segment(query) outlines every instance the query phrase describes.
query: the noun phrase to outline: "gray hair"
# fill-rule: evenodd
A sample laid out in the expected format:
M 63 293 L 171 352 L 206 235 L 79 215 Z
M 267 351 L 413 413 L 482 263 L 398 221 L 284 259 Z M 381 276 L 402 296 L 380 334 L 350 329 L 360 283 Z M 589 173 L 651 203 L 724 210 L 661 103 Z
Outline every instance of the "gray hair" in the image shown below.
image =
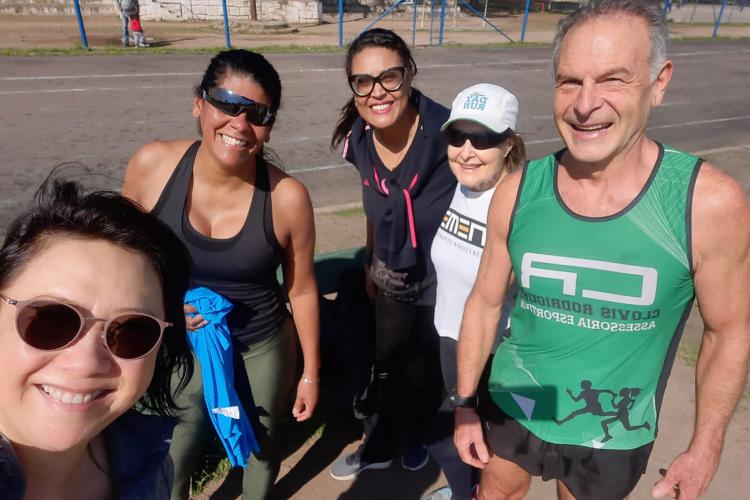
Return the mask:
M 565 36 L 574 27 L 603 16 L 616 15 L 626 15 L 643 19 L 647 24 L 649 30 L 650 46 L 650 71 L 651 81 L 655 80 L 667 58 L 667 46 L 668 32 L 666 19 L 658 2 L 647 0 L 591 0 L 582 4 L 579 9 L 562 19 L 558 24 L 553 45 L 553 80 L 557 72 L 560 54 L 560 47 Z

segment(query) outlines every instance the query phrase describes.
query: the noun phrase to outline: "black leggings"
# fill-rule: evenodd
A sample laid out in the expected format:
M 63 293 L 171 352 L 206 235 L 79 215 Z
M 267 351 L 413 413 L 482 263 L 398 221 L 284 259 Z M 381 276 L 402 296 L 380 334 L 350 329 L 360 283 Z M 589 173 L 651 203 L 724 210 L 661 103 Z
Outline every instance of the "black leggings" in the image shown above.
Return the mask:
M 362 454 L 363 461 L 378 462 L 392 459 L 397 450 L 399 438 L 399 422 L 404 421 L 408 447 L 425 444 L 427 433 L 432 426 L 441 398 L 443 388 L 440 361 L 439 337 L 434 327 L 434 306 L 420 306 L 398 301 L 378 292 L 375 303 L 375 387 L 377 391 L 377 422 L 368 439 Z

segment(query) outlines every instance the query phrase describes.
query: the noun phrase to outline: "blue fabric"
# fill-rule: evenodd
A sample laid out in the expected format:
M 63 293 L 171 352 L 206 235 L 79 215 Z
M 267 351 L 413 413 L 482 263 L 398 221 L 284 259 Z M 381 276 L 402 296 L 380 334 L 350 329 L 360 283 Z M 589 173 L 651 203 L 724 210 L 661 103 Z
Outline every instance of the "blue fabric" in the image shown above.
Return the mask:
M 169 500 L 172 485 L 173 467 L 168 452 L 173 430 L 175 423 L 174 419 L 153 415 L 144 415 L 132 410 L 117 419 L 103 431 L 104 440 L 110 457 L 109 470 L 115 493 L 114 497 L 123 500 Z M 26 482 L 23 471 L 11 445 L 4 436 L 0 433 L 0 500 L 23 500 L 26 492 Z
M 195 331 L 188 331 L 188 337 L 201 367 L 204 397 L 210 418 L 233 466 L 246 467 L 251 451 L 257 454 L 260 450 L 249 419 L 234 388 L 234 369 L 231 337 L 225 316 L 232 310 L 232 303 L 222 296 L 205 287 L 198 287 L 188 291 L 184 301 L 197 309 L 199 314 L 207 321 L 207 325 Z

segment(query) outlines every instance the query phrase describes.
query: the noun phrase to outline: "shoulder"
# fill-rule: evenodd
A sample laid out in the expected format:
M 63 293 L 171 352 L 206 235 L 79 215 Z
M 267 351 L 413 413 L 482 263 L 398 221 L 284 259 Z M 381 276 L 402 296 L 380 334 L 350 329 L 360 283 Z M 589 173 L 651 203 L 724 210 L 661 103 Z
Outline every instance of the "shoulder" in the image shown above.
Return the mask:
M 137 150 L 130 159 L 126 168 L 123 194 L 142 205 L 145 209 L 149 210 L 153 208 L 161 192 L 187 149 L 195 141 L 189 140 L 178 140 L 176 141 L 157 141 L 146 143 Z
M 302 182 L 273 165 L 267 163 L 270 187 L 274 210 L 284 214 L 295 215 L 299 215 L 298 209 L 311 209 L 311 203 L 308 191 Z
M 695 265 L 699 265 L 701 256 L 713 251 L 724 251 L 730 249 L 734 246 L 747 246 L 750 241 L 750 206 L 747 197 L 740 186 L 732 177 L 705 161 L 701 166 L 695 183 L 691 213 L 692 218 L 693 244 L 698 260 Z
M 437 102 L 415 89 L 413 89 L 417 97 L 417 108 L 425 128 L 432 133 L 440 133 L 440 129 L 445 121 L 447 121 L 450 115 L 450 109 Z

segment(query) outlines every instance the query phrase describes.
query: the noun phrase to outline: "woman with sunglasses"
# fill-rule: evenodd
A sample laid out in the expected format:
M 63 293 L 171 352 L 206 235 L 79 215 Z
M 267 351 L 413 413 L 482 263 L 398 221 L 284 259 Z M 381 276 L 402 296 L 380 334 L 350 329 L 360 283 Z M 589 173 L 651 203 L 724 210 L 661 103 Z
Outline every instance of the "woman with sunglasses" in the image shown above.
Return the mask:
M 264 144 L 268 142 L 281 100 L 281 85 L 277 71 L 263 56 L 246 50 L 229 50 L 214 56 L 194 94 L 193 116 L 197 118 L 203 139 L 146 143 L 129 161 L 123 191 L 168 224 L 188 247 L 194 264 L 192 285 L 206 287 L 230 300 L 234 307 L 226 318 L 233 339 L 235 387 L 248 415 L 257 415 L 254 431 L 262 452 L 251 458 L 243 482 L 243 499 L 266 499 L 277 475 L 281 459 L 276 434 L 281 420 L 286 414 L 297 374 L 297 335 L 304 359 L 291 414 L 299 421 L 309 419 L 318 400 L 319 346 L 319 310 L 313 263 L 315 237 L 312 207 L 304 185 L 264 159 Z M 191 474 L 213 432 L 203 399 L 201 382 L 198 370 L 178 402 L 188 409 L 175 432 L 171 453 L 175 463 L 174 498 L 187 498 Z M 275 272 L 281 263 L 292 312 L 291 319 Z M 188 319 L 188 328 L 198 329 L 206 324 L 200 315 Z
M 439 345 L 433 322 L 435 294 L 435 275 L 429 257 L 430 245 L 455 188 L 456 181 L 447 164 L 445 143 L 439 128 L 450 112 L 411 86 L 418 69 L 405 42 L 390 30 L 373 29 L 363 33 L 350 44 L 346 59 L 346 72 L 353 96 L 344 107 L 332 138 L 333 149 L 343 141 L 343 156 L 358 169 L 363 184 L 363 204 L 367 218 L 368 292 L 374 300 L 376 312 L 374 382 L 378 418 L 363 447 L 356 453 L 340 457 L 332 466 L 331 475 L 340 480 L 352 479 L 363 470 L 389 467 L 398 450 L 399 422 L 405 421 L 407 441 L 401 460 L 403 468 L 416 471 L 427 463 L 426 436 L 439 406 L 442 387 L 439 363 Z M 420 357 L 423 367 L 419 381 L 408 384 L 406 367 Z M 407 414 L 405 400 L 412 402 L 413 410 Z
M 463 408 L 476 406 L 476 398 L 455 394 L 456 378 L 456 347 L 465 303 L 475 281 L 484 247 L 489 205 L 498 184 L 507 173 L 522 167 L 525 157 L 525 147 L 522 139 L 515 131 L 518 112 L 518 102 L 515 96 L 503 88 L 496 85 L 480 83 L 461 90 L 453 101 L 450 118 L 443 124 L 442 129 L 448 141 L 447 153 L 449 164 L 459 183 L 432 245 L 431 256 L 437 275 L 437 297 L 435 311 L 435 326 L 440 337 L 440 353 L 444 384 L 452 391 L 450 399 L 441 406 L 442 439 L 430 446 L 430 453 L 440 464 L 450 485 L 432 492 L 431 500 L 471 500 L 477 474 L 460 459 L 453 441 L 453 411 L 460 413 Z M 515 297 L 515 287 L 508 294 L 496 342 L 500 341 L 507 324 L 508 313 Z
M 38 190 L 32 207 L 11 224 L 0 252 L 0 364 L 3 370 L 0 389 L 0 499 L 13 500 L 28 498 L 169 499 L 172 473 L 166 441 L 171 437 L 177 408 L 173 399 L 176 378 L 173 373 L 189 378 L 194 366 L 186 338 L 182 299 L 189 282 L 189 258 L 182 244 L 165 225 L 113 191 L 84 193 L 76 183 L 49 180 Z

